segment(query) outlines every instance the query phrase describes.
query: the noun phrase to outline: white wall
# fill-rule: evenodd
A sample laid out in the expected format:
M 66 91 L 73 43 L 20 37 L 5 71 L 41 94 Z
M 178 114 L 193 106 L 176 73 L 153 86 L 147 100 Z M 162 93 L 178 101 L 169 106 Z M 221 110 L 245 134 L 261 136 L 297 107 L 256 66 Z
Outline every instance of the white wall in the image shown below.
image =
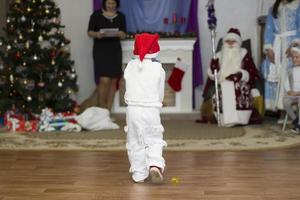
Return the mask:
M 78 101 L 80 102 L 90 95 L 90 94 L 94 88 L 92 52 L 92 40 L 86 35 L 89 17 L 92 12 L 92 0 L 56 0 L 62 12 L 62 24 L 66 26 L 65 32 L 67 37 L 71 40 L 71 55 L 75 62 L 75 67 L 77 71 L 80 88 L 78 95 Z M 252 51 L 254 59 L 257 63 L 258 52 L 257 49 L 258 45 L 257 32 L 257 17 L 263 14 L 266 14 L 267 8 L 276 0 L 215 0 L 216 15 L 218 20 L 217 29 L 217 37 L 219 38 L 223 36 L 230 27 L 236 27 L 240 29 L 242 37 L 245 39 L 250 38 L 252 42 Z M 204 81 L 206 78 L 206 69 L 209 63 L 211 56 L 211 50 L 210 35 L 207 26 L 207 14 L 205 6 L 208 0 L 199 0 L 199 18 L 200 38 L 203 69 Z M 196 106 L 199 107 L 201 100 L 201 89 L 200 87 L 197 93 Z
M 65 32 L 65 36 L 71 40 L 70 49 L 71 47 L 71 57 L 75 62 L 74 66 L 78 75 L 79 91 L 77 95 L 77 101 L 81 102 L 90 95 L 96 84 L 94 84 L 92 50 L 93 40 L 87 36 L 88 21 L 93 9 L 92 0 L 56 0 L 57 3 L 61 10 L 62 25 L 66 25 Z

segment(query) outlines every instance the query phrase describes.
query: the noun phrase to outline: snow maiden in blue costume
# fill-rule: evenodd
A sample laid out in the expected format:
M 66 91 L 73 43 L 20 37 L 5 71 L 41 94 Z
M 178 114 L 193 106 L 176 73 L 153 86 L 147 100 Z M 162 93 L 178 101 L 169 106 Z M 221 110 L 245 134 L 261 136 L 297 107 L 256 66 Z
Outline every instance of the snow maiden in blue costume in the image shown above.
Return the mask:
M 296 40 L 300 35 L 300 0 L 276 0 L 274 4 L 270 9 L 267 17 L 266 26 L 264 34 L 264 52 L 267 58 L 262 64 L 262 72 L 265 79 L 265 105 L 267 110 L 283 110 L 283 105 L 282 101 L 284 93 L 283 84 L 285 80 L 288 68 L 290 68 L 292 64 L 286 53 L 289 48 Z

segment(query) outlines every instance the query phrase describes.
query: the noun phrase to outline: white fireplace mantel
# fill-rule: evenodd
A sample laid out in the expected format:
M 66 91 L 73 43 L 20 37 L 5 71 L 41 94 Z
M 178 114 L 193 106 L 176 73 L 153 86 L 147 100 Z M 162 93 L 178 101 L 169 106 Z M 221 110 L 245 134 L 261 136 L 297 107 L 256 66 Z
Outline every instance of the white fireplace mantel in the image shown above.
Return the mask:
M 169 39 L 159 38 L 160 52 L 158 58 L 162 65 L 167 64 L 175 64 L 177 58 L 179 58 L 188 65 L 188 68 L 184 75 L 182 82 L 182 90 L 176 93 L 176 105 L 171 107 L 162 107 L 162 113 L 193 113 L 192 102 L 193 104 L 192 95 L 192 89 L 193 91 L 192 82 L 192 60 L 194 45 L 196 38 L 175 38 Z M 134 40 L 122 40 L 123 60 L 123 64 L 125 65 L 132 59 L 133 55 Z M 117 92 L 114 103 L 113 110 L 114 113 L 124 113 L 126 108 L 124 106 L 120 106 L 120 97 L 121 99 L 119 92 Z M 166 77 L 166 81 L 169 79 Z

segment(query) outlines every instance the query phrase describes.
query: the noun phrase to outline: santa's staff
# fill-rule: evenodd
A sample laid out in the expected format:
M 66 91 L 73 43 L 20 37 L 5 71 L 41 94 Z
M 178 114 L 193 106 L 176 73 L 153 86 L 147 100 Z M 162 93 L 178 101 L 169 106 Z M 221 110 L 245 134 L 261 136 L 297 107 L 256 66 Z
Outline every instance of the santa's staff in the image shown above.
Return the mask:
M 209 29 L 211 34 L 212 50 L 213 55 L 213 59 L 216 59 L 216 46 L 215 48 L 216 32 L 217 20 L 215 16 L 214 0 L 208 0 L 208 2 L 206 6 L 207 7 L 208 17 L 208 21 L 207 19 Z M 218 88 L 218 84 L 217 69 L 214 69 L 215 88 L 216 98 L 217 118 L 218 126 L 221 126 L 220 106 Z

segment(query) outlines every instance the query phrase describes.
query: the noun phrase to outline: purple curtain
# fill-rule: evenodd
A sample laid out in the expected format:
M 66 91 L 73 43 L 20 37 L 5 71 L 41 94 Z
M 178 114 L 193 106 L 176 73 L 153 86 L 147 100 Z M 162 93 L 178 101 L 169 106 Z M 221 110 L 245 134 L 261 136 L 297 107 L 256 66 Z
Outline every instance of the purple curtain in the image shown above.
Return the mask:
M 93 5 L 94 11 L 100 9 L 102 4 L 102 0 L 93 0 Z
M 189 19 L 187 28 L 187 32 L 192 32 L 196 33 L 197 39 L 194 45 L 193 58 L 193 108 L 195 108 L 195 101 L 194 103 L 195 97 L 195 88 L 200 85 L 203 84 L 202 63 L 201 62 L 200 43 L 200 39 L 198 25 L 198 0 L 192 0 L 191 2 L 191 6 L 189 15 Z

